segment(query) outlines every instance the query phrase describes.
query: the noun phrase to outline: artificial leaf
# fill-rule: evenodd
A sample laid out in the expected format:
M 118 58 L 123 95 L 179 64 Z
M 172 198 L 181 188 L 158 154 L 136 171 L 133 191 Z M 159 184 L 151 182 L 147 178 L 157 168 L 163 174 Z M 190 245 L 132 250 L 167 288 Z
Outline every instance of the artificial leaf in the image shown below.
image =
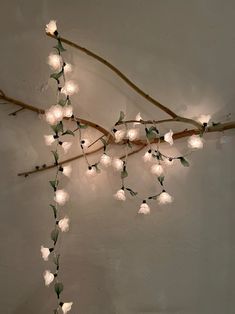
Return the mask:
M 153 132 L 153 131 L 157 133 L 158 135 L 159 133 L 158 129 L 154 126 L 152 126 L 149 128 L 149 132 Z
M 120 115 L 118 120 L 115 125 L 116 125 L 123 121 L 125 117 L 125 115 L 123 111 L 120 111 Z
M 139 193 L 138 192 L 134 192 L 132 189 L 128 188 L 125 189 L 128 190 L 130 192 L 131 196 L 135 196 Z
M 149 140 L 153 140 L 156 136 L 155 132 L 154 131 L 147 128 L 145 128 L 146 136 L 148 139 Z
M 53 231 L 52 229 L 51 235 L 51 239 L 55 242 L 53 243 L 56 244 L 58 238 L 59 232 L 59 231 L 56 227 Z
M 58 185 L 58 180 L 52 180 L 54 181 L 49 181 L 50 184 L 54 190 L 55 192 Z
M 50 207 L 52 208 L 54 215 L 55 220 L 57 217 L 57 210 L 55 206 L 51 204 L 50 203 Z
M 131 142 L 128 140 L 127 143 L 128 147 L 131 148 L 132 148 Z
M 163 186 L 164 178 L 164 176 L 159 176 L 158 179 L 159 183 Z
M 57 151 L 52 151 L 53 157 L 54 155 L 55 163 L 56 164 L 58 164 L 58 161 L 59 157 Z
M 70 130 L 66 130 L 63 134 L 64 135 L 70 135 L 75 136 L 74 132 Z
M 63 107 L 66 105 L 67 101 L 67 99 L 60 99 L 58 103 L 60 105 Z
M 59 53 L 66 51 L 66 50 L 62 45 L 61 39 L 58 37 L 57 38 L 57 44 L 54 48 L 58 50 Z
M 58 298 L 59 300 L 60 295 L 63 290 L 63 284 L 61 282 L 57 282 L 56 284 L 55 282 L 54 289 L 56 293 Z
M 128 175 L 128 173 L 126 169 L 123 169 L 121 173 L 121 179 L 123 179 L 127 177 Z
M 188 161 L 183 157 L 179 157 L 181 164 L 185 167 L 189 167 L 190 165 Z
M 59 266 L 59 262 L 60 254 L 56 254 L 56 252 L 53 256 L 53 260 L 54 264 L 58 267 Z
M 63 75 L 63 70 L 59 71 L 61 72 L 51 74 L 50 77 L 54 79 L 58 82 L 59 78 Z
M 100 138 L 100 140 L 103 144 L 104 148 L 104 151 L 106 151 L 107 143 L 105 139 L 104 138 Z
M 100 173 L 101 171 L 98 167 L 98 163 L 95 164 L 91 166 L 95 167 L 96 171 L 96 173 Z

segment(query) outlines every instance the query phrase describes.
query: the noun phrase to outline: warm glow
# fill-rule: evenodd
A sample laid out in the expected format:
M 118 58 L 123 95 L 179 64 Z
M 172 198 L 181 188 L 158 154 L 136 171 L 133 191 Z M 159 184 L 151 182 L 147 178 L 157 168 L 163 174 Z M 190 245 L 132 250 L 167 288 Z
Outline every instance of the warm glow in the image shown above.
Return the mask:
M 173 200 L 172 196 L 167 193 L 168 192 L 163 191 L 158 197 L 157 199 L 160 205 L 161 204 L 167 204 L 172 202 Z
M 126 133 L 125 130 L 117 130 L 114 132 L 115 142 L 118 143 L 124 139 Z
M 46 287 L 47 286 L 51 285 L 49 284 L 52 283 L 54 279 L 54 275 L 48 270 L 46 270 L 43 275 L 44 277 Z
M 58 225 L 62 232 L 67 232 L 69 229 L 69 218 L 67 217 L 62 218 L 64 219 L 59 220 Z
M 193 135 L 189 137 L 188 142 L 188 147 L 192 149 L 202 149 L 204 144 L 203 141 L 203 139 L 198 135 Z
M 143 202 L 140 207 L 138 213 L 140 214 L 144 214 L 145 215 L 150 213 L 150 208 L 146 202 Z
M 72 172 L 72 166 L 70 165 L 66 165 L 68 166 L 63 166 L 63 171 L 62 171 L 65 176 L 70 177 Z
M 168 142 L 170 145 L 173 145 L 173 132 L 171 129 L 169 132 L 164 135 L 164 141 Z
M 140 113 L 138 113 L 135 118 L 136 121 L 141 121 L 142 119 Z M 138 122 L 134 122 L 133 125 L 135 126 L 141 124 Z
M 112 162 L 111 157 L 104 153 L 101 157 L 100 160 L 100 164 L 106 167 L 110 166 Z
M 51 20 L 46 26 L 45 30 L 47 31 L 45 32 L 52 34 L 50 35 L 54 35 L 55 31 L 57 31 L 57 29 L 56 20 Z
M 72 306 L 73 302 L 69 302 L 67 303 L 63 303 L 63 305 L 61 306 L 63 313 L 64 314 L 65 314 L 70 311 Z
M 68 152 L 72 145 L 72 143 L 70 142 L 63 142 L 62 145 L 63 151 L 64 149 L 65 154 Z
M 200 115 L 198 119 L 197 120 L 203 125 L 204 124 L 208 124 L 209 120 L 210 122 L 211 117 L 208 113 L 208 115 L 202 115 L 204 114 Z
M 50 249 L 43 246 L 41 246 L 41 254 L 44 261 L 48 261 L 48 260 L 50 253 Z
M 55 140 L 53 135 L 44 135 L 45 144 L 48 146 L 52 145 L 52 144 Z
M 149 150 L 144 154 L 143 158 L 144 162 L 151 162 L 155 159 L 152 157 L 152 150 L 151 149 Z
M 61 189 L 56 191 L 55 190 L 55 195 L 54 199 L 57 204 L 58 202 L 58 204 L 63 206 L 68 200 L 69 199 L 69 195 L 65 190 Z
M 152 166 L 151 169 L 151 173 L 158 176 L 162 176 L 164 173 L 164 169 L 160 164 L 156 164 Z
M 65 82 L 65 84 L 63 88 L 61 89 L 61 93 L 65 94 L 66 95 L 70 96 L 78 92 L 78 87 L 76 83 L 70 80 L 70 81 Z
M 86 172 L 86 175 L 89 176 L 95 176 L 96 175 L 96 171 L 95 167 L 93 167 L 89 166 Z
M 73 107 L 70 105 L 66 105 L 68 106 L 63 107 L 63 116 L 66 117 L 70 118 L 73 114 Z
M 136 140 L 139 136 L 139 129 L 135 128 L 131 129 L 130 128 L 127 132 L 127 136 L 130 141 L 132 141 Z
M 64 67 L 64 73 L 66 74 L 72 72 L 72 65 L 70 63 L 66 63 L 66 65 Z
M 63 62 L 61 56 L 57 54 L 51 53 L 48 57 L 48 63 L 50 67 L 54 70 L 61 70 Z
M 114 198 L 116 198 L 118 200 L 125 201 L 126 200 L 125 191 L 122 189 L 121 189 L 117 191 L 115 195 L 114 193 Z
M 112 164 L 113 168 L 117 171 L 119 171 L 123 169 L 123 162 L 122 160 L 118 158 L 114 158 Z

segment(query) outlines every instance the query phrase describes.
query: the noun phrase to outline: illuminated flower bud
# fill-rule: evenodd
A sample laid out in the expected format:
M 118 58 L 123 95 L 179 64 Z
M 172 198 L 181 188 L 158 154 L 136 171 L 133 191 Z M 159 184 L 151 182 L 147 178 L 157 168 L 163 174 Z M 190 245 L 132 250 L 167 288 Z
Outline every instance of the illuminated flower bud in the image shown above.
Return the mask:
M 70 105 L 65 105 L 67 106 L 63 107 L 63 116 L 66 117 L 70 118 L 73 114 L 73 107 Z
M 140 207 L 138 213 L 140 214 L 144 214 L 145 215 L 150 213 L 150 208 L 146 202 L 147 201 L 143 201 L 143 202 Z
M 193 135 L 189 137 L 188 142 L 188 147 L 192 149 L 202 149 L 203 147 L 203 139 L 198 135 Z
M 69 195 L 65 190 L 61 189 L 62 190 L 57 190 L 55 191 L 55 195 L 54 199 L 57 204 L 58 202 L 58 204 L 63 206 L 68 200 L 69 199 Z
M 46 287 L 47 286 L 51 285 L 49 284 L 53 282 L 54 278 L 54 274 L 53 274 L 48 270 L 46 270 L 43 275 L 44 277 Z
M 61 70 L 63 62 L 61 56 L 57 54 L 51 53 L 48 57 L 48 63 L 50 67 L 54 70 Z
M 58 225 L 62 232 L 67 232 L 69 229 L 69 218 L 67 217 L 62 218 L 64 219 L 59 220 Z
M 71 142 L 63 142 L 61 145 L 65 153 L 66 154 L 70 148 L 71 148 L 72 144 Z
M 63 166 L 62 168 L 62 172 L 65 176 L 70 177 L 72 170 L 72 169 L 71 165 L 66 165 L 68 166 Z
M 61 93 L 66 94 L 64 95 L 68 95 L 70 96 L 78 92 L 78 87 L 76 83 L 70 80 L 70 81 L 65 82 L 65 84 L 63 88 L 61 89 Z
M 135 118 L 136 121 L 141 121 L 142 119 L 140 113 L 138 113 Z M 133 123 L 134 127 L 135 125 L 139 125 L 141 123 L 137 122 L 135 122 Z
M 116 130 L 115 128 L 114 132 L 115 142 L 118 143 L 124 139 L 125 135 L 126 131 L 125 133 L 125 130 Z
M 121 189 L 117 191 L 115 195 L 114 193 L 114 198 L 116 198 L 118 200 L 125 201 L 126 199 L 125 193 L 124 189 Z
M 155 175 L 159 176 L 163 175 L 164 171 L 163 167 L 159 164 L 156 164 L 152 166 L 151 169 L 151 173 L 155 174 Z
M 60 305 L 62 309 L 63 313 L 64 314 L 65 314 L 70 311 L 72 306 L 73 302 L 63 303 L 61 301 Z
M 54 136 L 52 135 L 44 135 L 45 144 L 48 146 L 50 146 L 55 140 Z
M 211 118 L 211 116 L 209 115 L 200 115 L 198 119 L 197 120 L 203 125 L 207 125 Z
M 104 153 L 101 157 L 100 160 L 100 164 L 106 167 L 110 166 L 112 161 L 111 158 L 111 157 Z
M 118 158 L 114 158 L 112 162 L 113 168 L 117 171 L 119 171 L 123 169 L 123 162 L 122 160 Z
M 65 74 L 68 73 L 72 72 L 72 65 L 70 63 L 66 63 L 64 67 L 64 72 Z
M 152 150 L 151 149 L 149 150 L 144 154 L 143 158 L 144 162 L 151 162 L 155 159 L 152 157 Z
M 157 199 L 160 205 L 161 204 L 167 204 L 172 202 L 173 200 L 172 196 L 167 193 L 168 192 L 163 191 L 157 198 Z
M 56 20 L 55 22 L 55 20 L 51 20 L 46 26 L 45 31 L 46 29 L 46 32 L 52 35 L 54 35 L 54 34 L 57 30 Z
M 48 261 L 49 256 L 52 250 L 53 252 L 53 249 L 50 249 L 45 247 L 41 245 L 41 251 L 42 259 L 43 257 L 44 261 Z
M 135 128 L 131 129 L 130 128 L 127 132 L 127 136 L 130 141 L 133 141 L 139 137 L 139 129 Z
M 164 135 L 164 141 L 168 142 L 170 145 L 173 145 L 173 132 L 171 129 L 169 132 Z

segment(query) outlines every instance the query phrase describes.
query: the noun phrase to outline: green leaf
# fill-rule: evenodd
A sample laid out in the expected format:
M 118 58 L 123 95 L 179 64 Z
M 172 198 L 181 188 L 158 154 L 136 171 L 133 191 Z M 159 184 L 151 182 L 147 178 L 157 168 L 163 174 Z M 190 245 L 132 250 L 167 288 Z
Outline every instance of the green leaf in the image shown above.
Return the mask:
M 125 116 L 124 112 L 122 111 L 120 111 L 120 115 L 118 120 L 115 125 L 116 125 L 124 120 Z
M 62 45 L 61 39 L 58 37 L 57 38 L 57 44 L 54 48 L 58 50 L 59 53 L 66 51 L 66 50 Z
M 128 139 L 127 144 L 129 148 L 132 148 L 132 145 L 130 141 Z
M 65 106 L 68 100 L 66 99 L 60 99 L 58 103 L 60 105 L 63 107 Z
M 50 77 L 51 78 L 55 79 L 58 83 L 59 78 L 63 75 L 63 70 L 59 71 L 61 72 L 51 74 Z
M 96 173 L 100 173 L 101 171 L 98 167 L 98 163 L 95 164 L 91 166 L 95 167 Z
M 154 126 L 152 126 L 149 128 L 149 132 L 156 132 L 158 135 L 159 133 L 158 129 Z
M 49 182 L 52 187 L 55 192 L 58 185 L 59 181 L 57 180 L 52 180 L 54 181 L 49 181 Z
M 188 161 L 183 157 L 179 157 L 181 164 L 185 167 L 189 167 L 190 165 Z
M 59 300 L 60 295 L 63 290 L 63 288 L 64 288 L 62 283 L 61 282 L 57 282 L 56 284 L 55 282 L 54 289 L 56 293 Z
M 54 242 L 55 245 L 56 243 L 58 238 L 59 232 L 58 228 L 54 228 L 56 229 L 52 230 L 51 234 L 51 238 Z
M 51 151 L 53 155 L 55 160 L 55 164 L 58 164 L 59 156 L 57 152 L 58 151 Z
M 55 206 L 51 204 L 50 203 L 50 207 L 52 208 L 54 215 L 55 220 L 57 217 L 57 210 Z
M 159 176 L 158 179 L 159 183 L 163 186 L 164 178 L 164 176 Z
M 150 129 L 146 128 L 145 127 L 146 137 L 149 139 L 147 140 L 151 140 L 155 139 L 156 135 L 154 131 L 154 130 L 151 129 L 152 127 Z
M 51 126 L 52 130 L 57 134 L 61 132 L 62 134 L 63 130 L 63 123 L 61 120 L 58 124 L 53 126 L 52 124 Z
M 59 266 L 59 262 L 60 254 L 56 254 L 56 252 L 53 257 L 53 261 L 56 266 L 58 267 Z
M 128 177 L 128 173 L 126 169 L 123 169 L 122 173 L 121 171 L 121 179 L 123 179 L 127 177 Z
M 132 189 L 128 188 L 125 189 L 130 192 L 131 196 L 135 196 L 139 193 L 138 192 L 134 192 Z
M 75 136 L 74 132 L 70 130 L 66 130 L 63 134 L 64 135 L 70 135 Z
M 100 138 L 100 140 L 103 144 L 104 148 L 104 153 L 106 151 L 107 143 L 105 139 L 104 138 Z

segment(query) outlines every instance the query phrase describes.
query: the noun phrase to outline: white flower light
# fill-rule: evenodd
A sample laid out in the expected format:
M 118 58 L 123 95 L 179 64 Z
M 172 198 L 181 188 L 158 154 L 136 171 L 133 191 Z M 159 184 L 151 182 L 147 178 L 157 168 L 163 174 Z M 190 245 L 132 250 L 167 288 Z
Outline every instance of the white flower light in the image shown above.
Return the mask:
M 91 142 L 87 139 L 82 139 L 80 142 L 81 145 L 83 149 L 87 149 L 89 147 L 90 143 Z
M 123 162 L 122 160 L 118 158 L 114 158 L 112 164 L 113 168 L 117 171 L 119 171 L 123 169 Z
M 63 62 L 61 56 L 57 54 L 51 53 L 48 57 L 48 63 L 50 67 L 54 70 L 61 70 Z
M 100 160 L 101 165 L 105 166 L 106 167 L 110 166 L 112 161 L 111 158 L 111 157 L 104 153 L 101 157 Z
M 204 125 L 205 123 L 207 125 L 211 118 L 211 116 L 209 115 L 202 115 L 204 114 L 200 115 L 198 119 L 197 119 L 200 123 Z
M 125 201 L 126 199 L 125 193 L 124 189 L 121 189 L 117 191 L 115 195 L 114 193 L 114 198 L 116 198 L 118 200 Z
M 170 145 L 173 145 L 173 132 L 171 129 L 169 132 L 164 135 L 164 141 L 168 142 Z
M 63 189 L 55 191 L 55 195 L 54 199 L 57 204 L 58 202 L 58 204 L 63 206 L 68 200 L 69 198 L 69 194 L 64 190 Z
M 204 144 L 203 143 L 203 139 L 198 135 L 193 135 L 189 137 L 188 142 L 188 147 L 192 149 L 202 149 Z
M 49 110 L 45 112 L 45 119 L 47 122 L 48 123 L 51 125 L 53 125 L 57 124 L 57 120 L 52 112 L 52 111 Z
M 71 148 L 72 144 L 71 142 L 63 142 L 62 145 L 61 145 L 65 153 L 66 154 L 70 148 Z
M 52 105 L 45 113 L 45 118 L 47 122 L 51 125 L 55 125 L 56 124 L 63 119 L 63 108 L 59 105 Z
M 139 137 L 139 129 L 135 128 L 136 129 L 129 129 L 127 132 L 127 136 L 131 142 L 132 141 L 133 141 Z
M 96 175 L 96 171 L 95 167 L 93 167 L 89 166 L 86 172 L 86 175 L 89 176 L 95 176 Z
M 48 146 L 50 146 L 55 140 L 53 135 L 44 135 L 45 144 Z
M 76 83 L 71 80 L 69 81 L 67 81 L 64 86 L 61 90 L 61 93 L 63 93 L 70 96 L 78 92 L 78 87 Z
M 70 177 L 72 170 L 72 169 L 71 165 L 66 165 L 68 166 L 63 166 L 63 170 L 62 171 L 65 176 Z
M 164 169 L 160 164 L 156 164 L 152 166 L 151 169 L 151 173 L 156 175 L 159 176 L 163 175 L 164 171 Z
M 144 214 L 145 215 L 150 213 L 150 208 L 146 202 L 144 200 L 143 203 L 142 203 L 138 212 L 140 214 Z
M 149 150 L 144 154 L 143 158 L 144 162 L 150 162 L 154 160 L 153 156 L 152 158 L 152 153 L 151 149 Z
M 70 105 L 66 105 L 68 106 L 63 107 L 63 115 L 64 117 L 68 117 L 68 118 L 72 116 L 73 114 L 73 107 Z
M 58 225 L 62 232 L 67 232 L 69 229 L 69 218 L 67 217 L 62 218 L 64 219 L 59 220 Z
M 72 306 L 73 302 L 69 302 L 67 303 L 62 303 L 61 306 L 63 313 L 64 314 L 65 314 L 70 311 Z
M 115 130 L 114 132 L 115 142 L 118 143 L 124 139 L 126 131 L 125 133 L 125 130 Z
M 142 119 L 140 113 L 138 113 L 135 118 L 136 121 L 141 121 Z M 137 122 L 135 122 L 133 123 L 134 127 L 135 125 L 139 125 L 141 123 Z
M 47 286 L 48 286 L 52 283 L 54 279 L 54 275 L 48 270 L 46 270 L 43 275 L 44 277 L 46 287 Z
M 64 67 L 64 73 L 66 74 L 72 72 L 72 65 L 70 63 L 66 63 Z
M 158 197 L 157 199 L 160 205 L 161 204 L 167 204 L 172 202 L 173 201 L 173 197 L 166 192 L 164 190 Z
M 51 251 L 50 249 L 45 247 L 41 245 L 41 249 L 42 259 L 43 257 L 44 261 L 48 261 L 49 256 Z
M 47 31 L 45 32 L 52 34 L 50 35 L 54 35 L 55 31 L 57 31 L 57 29 L 56 20 L 51 20 L 46 26 L 45 30 Z

